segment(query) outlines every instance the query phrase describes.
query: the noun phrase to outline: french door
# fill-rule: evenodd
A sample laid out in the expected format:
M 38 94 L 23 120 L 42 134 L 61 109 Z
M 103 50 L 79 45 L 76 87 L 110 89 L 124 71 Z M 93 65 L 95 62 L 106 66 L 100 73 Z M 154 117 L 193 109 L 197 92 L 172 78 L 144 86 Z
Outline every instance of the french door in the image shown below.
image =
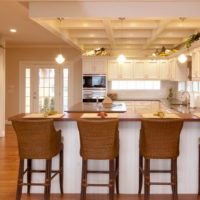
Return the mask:
M 31 113 L 36 112 L 34 113 L 38 113 L 44 112 L 50 110 L 56 110 L 62 113 L 68 107 L 69 101 L 69 86 L 68 88 L 69 82 L 69 68 L 64 66 L 60 66 L 51 64 L 22 64 L 20 67 L 20 112 Z

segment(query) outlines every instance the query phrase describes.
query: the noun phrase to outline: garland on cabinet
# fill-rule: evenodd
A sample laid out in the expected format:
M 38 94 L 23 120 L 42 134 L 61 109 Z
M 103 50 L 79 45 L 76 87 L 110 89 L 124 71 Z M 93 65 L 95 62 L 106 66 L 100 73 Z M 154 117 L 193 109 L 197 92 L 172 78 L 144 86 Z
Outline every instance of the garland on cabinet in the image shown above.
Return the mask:
M 200 32 L 197 33 L 192 35 L 186 40 L 185 44 L 187 48 L 190 48 L 193 42 L 194 43 L 196 40 L 197 42 L 200 38 Z

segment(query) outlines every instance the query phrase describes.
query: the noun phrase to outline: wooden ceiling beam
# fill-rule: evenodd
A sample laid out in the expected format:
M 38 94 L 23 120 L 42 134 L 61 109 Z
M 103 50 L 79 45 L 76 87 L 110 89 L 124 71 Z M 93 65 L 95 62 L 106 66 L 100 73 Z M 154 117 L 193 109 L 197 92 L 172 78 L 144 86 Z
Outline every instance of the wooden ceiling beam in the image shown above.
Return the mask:
M 146 43 L 143 47 L 143 49 L 147 49 L 158 37 L 165 29 L 171 22 L 171 20 L 167 20 L 163 21 L 160 21 L 159 25 L 158 26 L 152 33 L 152 34 L 151 38 L 148 39 Z
M 115 44 L 114 36 L 111 24 L 110 20 L 103 20 L 103 24 L 105 29 L 105 31 L 111 44 Z

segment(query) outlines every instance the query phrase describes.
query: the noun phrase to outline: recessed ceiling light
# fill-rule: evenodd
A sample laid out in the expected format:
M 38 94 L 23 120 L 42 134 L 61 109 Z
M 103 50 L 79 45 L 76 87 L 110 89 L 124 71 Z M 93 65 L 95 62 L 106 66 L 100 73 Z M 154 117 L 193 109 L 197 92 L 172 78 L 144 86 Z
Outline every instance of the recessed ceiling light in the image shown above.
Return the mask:
M 10 29 L 10 32 L 15 33 L 18 31 L 15 29 Z

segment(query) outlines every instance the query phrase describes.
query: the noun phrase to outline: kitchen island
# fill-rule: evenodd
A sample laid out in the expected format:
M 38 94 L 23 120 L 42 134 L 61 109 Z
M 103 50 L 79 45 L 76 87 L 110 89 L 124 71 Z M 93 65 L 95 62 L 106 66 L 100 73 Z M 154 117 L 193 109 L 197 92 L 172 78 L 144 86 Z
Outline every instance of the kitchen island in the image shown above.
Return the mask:
M 120 193 L 125 194 L 137 194 L 138 188 L 138 155 L 139 137 L 142 115 L 131 113 L 118 113 L 119 122 L 120 142 L 120 165 L 119 169 L 120 173 L 119 175 L 120 179 Z M 178 159 L 178 192 L 184 194 L 196 194 L 198 191 L 198 148 L 200 133 L 200 118 L 197 117 L 191 114 L 176 114 L 184 120 L 184 124 L 180 141 L 180 155 Z M 79 154 L 79 135 L 76 123 L 76 120 L 80 118 L 83 113 L 66 113 L 65 116 L 59 119 L 55 119 L 55 125 L 56 129 L 61 129 L 64 140 L 64 193 L 80 193 L 81 167 L 82 165 L 81 158 Z M 153 169 L 170 169 L 170 160 L 154 160 L 150 163 Z M 106 170 L 108 167 L 108 162 L 104 161 L 90 161 L 89 162 L 89 169 Z M 108 179 L 107 175 L 89 175 L 89 182 L 101 183 L 105 183 Z M 157 186 L 155 187 L 151 186 L 151 193 L 171 193 L 171 186 Z M 168 174 L 152 174 L 152 180 L 156 179 L 158 181 L 167 181 L 171 179 Z M 89 193 L 108 193 L 108 188 L 92 187 L 87 189 Z M 59 193 L 59 181 L 56 176 L 52 183 L 52 193 Z M 33 166 L 44 168 L 45 166 L 44 161 L 38 160 L 33 161 Z M 34 174 L 33 181 L 37 180 L 43 181 L 45 177 L 40 174 Z M 39 187 L 33 187 L 31 192 L 39 193 L 43 193 L 43 188 Z M 58 167 L 58 159 L 57 157 L 53 159 L 53 168 Z M 17 118 L 21 118 L 26 114 L 21 114 L 10 118 L 11 121 Z

